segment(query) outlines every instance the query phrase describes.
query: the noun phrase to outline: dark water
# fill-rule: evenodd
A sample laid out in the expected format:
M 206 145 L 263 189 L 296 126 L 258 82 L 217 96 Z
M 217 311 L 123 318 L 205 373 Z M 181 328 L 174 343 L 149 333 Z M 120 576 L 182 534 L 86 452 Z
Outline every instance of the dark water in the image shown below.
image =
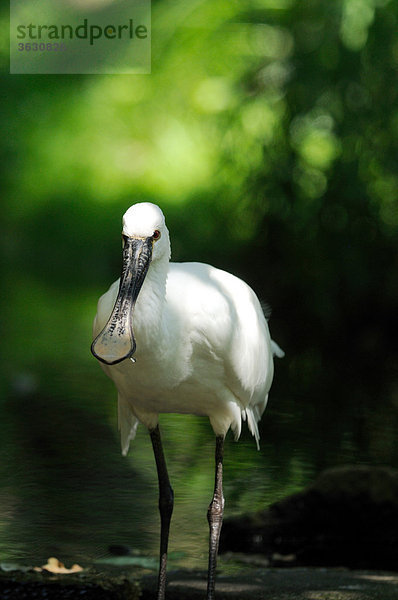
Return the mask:
M 102 404 L 101 410 L 93 411 L 82 403 L 80 407 L 57 394 L 46 398 L 37 395 L 9 398 L 2 410 L 1 482 L 0 487 L 0 555 L 3 562 L 41 563 L 49 556 L 55 555 L 64 561 L 87 563 L 108 557 L 108 545 L 123 544 L 140 553 L 156 555 L 158 544 L 157 480 L 151 444 L 145 428 L 140 428 L 127 458 L 120 455 L 116 420 L 116 403 Z M 213 487 L 214 437 L 207 419 L 195 416 L 163 416 L 161 424 L 170 475 L 175 492 L 175 503 L 170 550 L 180 556 L 184 564 L 203 566 L 207 549 L 207 527 L 206 513 Z M 267 442 L 261 452 L 257 452 L 254 442 L 246 436 L 238 444 L 228 439 L 225 460 L 225 492 L 229 514 L 258 507 L 276 492 L 275 465 L 265 469 Z
M 53 391 L 46 381 L 45 391 L 26 375 L 14 384 L 14 393 L 3 401 L 1 416 L 0 543 L 1 561 L 40 564 L 54 554 L 63 561 L 86 564 L 109 557 L 108 545 L 124 544 L 140 555 L 156 555 L 158 542 L 157 482 L 152 450 L 147 432 L 141 427 L 126 459 L 120 455 L 116 419 L 116 405 L 112 386 L 95 366 L 77 374 L 82 382 L 80 396 L 73 395 L 67 382 L 52 377 Z M 262 444 L 259 453 L 246 429 L 238 443 L 228 437 L 225 454 L 225 481 L 226 515 L 258 509 L 300 488 L 312 480 L 321 467 L 348 462 L 358 462 L 365 453 L 355 442 L 356 419 L 352 417 L 350 431 L 340 432 L 341 422 L 325 409 L 306 406 L 305 399 L 286 397 L 284 386 L 277 378 L 269 408 L 262 422 Z M 176 554 L 178 565 L 204 567 L 207 548 L 207 531 L 206 511 L 213 487 L 214 437 L 207 419 L 192 416 L 166 415 L 161 420 L 165 450 L 176 500 L 171 535 L 170 552 Z M 372 439 L 378 454 L 392 450 L 388 434 L 395 434 L 393 423 L 373 422 Z M 281 368 L 281 377 L 289 368 L 288 364 Z

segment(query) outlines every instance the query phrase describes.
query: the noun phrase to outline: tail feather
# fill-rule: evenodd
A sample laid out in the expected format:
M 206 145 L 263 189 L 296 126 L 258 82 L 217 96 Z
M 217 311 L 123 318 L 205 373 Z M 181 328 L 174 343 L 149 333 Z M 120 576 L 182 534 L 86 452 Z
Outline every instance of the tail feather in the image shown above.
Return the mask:
M 126 456 L 128 452 L 130 443 L 135 437 L 137 428 L 139 423 L 138 419 L 134 416 L 128 403 L 120 394 L 118 397 L 118 426 L 121 436 L 121 445 L 122 455 Z
M 260 418 L 257 407 L 247 407 L 245 410 L 249 429 L 256 441 L 257 448 L 259 451 L 260 447 L 259 441 L 260 437 L 258 427 L 258 422 Z
M 274 340 L 271 340 L 271 347 L 273 355 L 277 357 L 278 358 L 283 358 L 285 355 L 285 353 Z

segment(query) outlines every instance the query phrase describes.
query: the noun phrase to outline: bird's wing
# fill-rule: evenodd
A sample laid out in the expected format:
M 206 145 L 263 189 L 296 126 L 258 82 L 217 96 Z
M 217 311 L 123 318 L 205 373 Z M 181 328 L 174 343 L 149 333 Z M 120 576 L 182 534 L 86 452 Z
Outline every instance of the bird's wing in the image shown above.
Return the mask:
M 270 336 L 267 323 L 260 304 L 253 290 L 244 282 L 238 278 L 219 270 L 211 274 L 219 283 L 229 300 L 229 306 L 231 334 L 230 345 L 225 347 L 224 359 L 231 377 L 231 382 L 235 381 L 236 390 L 244 408 L 265 404 L 266 398 L 271 385 L 273 373 L 273 366 Z
M 229 388 L 243 410 L 251 406 L 265 407 L 266 398 L 272 381 L 273 367 L 271 343 L 267 323 L 257 297 L 248 285 L 238 278 L 226 272 L 202 263 L 171 263 L 169 274 L 170 281 L 168 301 L 179 308 L 179 315 L 184 310 L 187 321 L 200 343 L 210 349 L 218 362 L 223 364 L 224 370 L 225 386 Z

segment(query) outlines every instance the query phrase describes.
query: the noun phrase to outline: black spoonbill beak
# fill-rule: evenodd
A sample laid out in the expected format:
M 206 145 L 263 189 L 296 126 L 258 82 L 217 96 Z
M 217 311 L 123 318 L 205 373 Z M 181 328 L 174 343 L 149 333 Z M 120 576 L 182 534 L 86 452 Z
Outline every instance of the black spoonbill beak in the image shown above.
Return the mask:
M 133 356 L 136 346 L 132 325 L 132 314 L 137 298 L 142 286 L 152 258 L 153 237 L 138 238 L 123 236 L 124 241 L 123 254 L 123 263 L 118 294 L 115 304 L 109 319 L 104 328 L 95 339 L 91 346 L 92 353 L 97 359 L 106 364 L 113 365 Z

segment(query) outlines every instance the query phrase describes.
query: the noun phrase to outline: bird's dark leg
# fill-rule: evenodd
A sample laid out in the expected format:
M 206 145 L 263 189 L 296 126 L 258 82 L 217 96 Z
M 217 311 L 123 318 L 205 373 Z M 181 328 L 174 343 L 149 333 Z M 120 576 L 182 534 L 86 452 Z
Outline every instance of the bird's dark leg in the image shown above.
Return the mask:
M 207 591 L 207 600 L 214 600 L 215 596 L 215 572 L 219 541 L 222 523 L 224 506 L 224 500 L 222 486 L 223 452 L 224 446 L 224 436 L 217 436 L 216 440 L 215 463 L 215 484 L 213 497 L 208 509 L 207 515 L 210 529 L 209 552 L 208 580 Z
M 165 596 L 167 560 L 167 555 L 169 532 L 170 524 L 173 508 L 174 495 L 170 484 L 158 425 L 156 428 L 150 431 L 150 435 L 156 462 L 159 486 L 159 507 L 161 522 L 160 551 L 160 556 L 157 600 L 164 600 Z

